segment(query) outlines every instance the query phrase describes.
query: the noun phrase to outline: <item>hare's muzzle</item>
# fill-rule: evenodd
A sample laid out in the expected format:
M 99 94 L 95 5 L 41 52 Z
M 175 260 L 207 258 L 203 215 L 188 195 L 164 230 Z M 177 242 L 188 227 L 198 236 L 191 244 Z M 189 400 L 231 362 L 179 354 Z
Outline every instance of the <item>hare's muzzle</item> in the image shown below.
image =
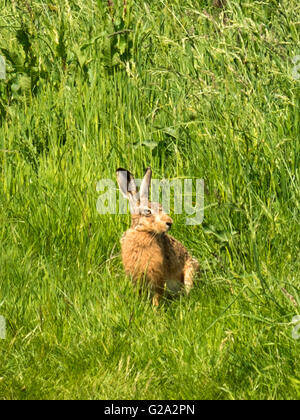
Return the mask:
M 172 222 L 166 222 L 167 227 L 167 231 L 169 231 L 170 230 L 172 226 Z

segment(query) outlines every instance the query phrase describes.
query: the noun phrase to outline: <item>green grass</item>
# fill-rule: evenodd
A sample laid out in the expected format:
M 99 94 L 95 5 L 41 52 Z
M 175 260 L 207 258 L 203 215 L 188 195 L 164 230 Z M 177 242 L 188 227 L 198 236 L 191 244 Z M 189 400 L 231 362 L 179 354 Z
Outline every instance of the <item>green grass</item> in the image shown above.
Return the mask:
M 6 56 L 7 78 L 0 83 L 0 313 L 7 321 L 7 338 L 0 341 L 0 399 L 300 399 L 300 341 L 292 338 L 292 318 L 300 312 L 299 208 L 300 204 L 299 80 L 293 78 L 293 57 L 299 54 L 299 3 L 295 0 L 259 2 L 228 1 L 225 11 L 203 1 L 128 1 L 126 17 L 122 17 L 122 1 L 116 2 L 113 23 L 103 0 L 0 1 L 0 55 Z M 201 275 L 190 296 L 166 301 L 155 311 L 147 298 L 138 295 L 124 275 L 120 258 L 120 237 L 130 223 L 129 215 L 98 215 L 96 182 L 104 178 L 114 179 L 116 167 L 126 167 L 140 177 L 148 164 L 152 166 L 154 178 L 203 178 L 205 182 L 205 217 L 202 226 L 186 226 L 185 215 L 174 215 L 173 234 L 201 261 Z

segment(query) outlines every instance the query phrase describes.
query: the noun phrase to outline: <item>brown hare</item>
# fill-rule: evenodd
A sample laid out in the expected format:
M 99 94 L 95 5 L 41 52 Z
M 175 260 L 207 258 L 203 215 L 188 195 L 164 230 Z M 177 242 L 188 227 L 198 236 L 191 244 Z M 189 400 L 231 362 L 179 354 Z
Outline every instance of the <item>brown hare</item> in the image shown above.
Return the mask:
M 193 285 L 193 279 L 199 268 L 197 260 L 192 257 L 181 243 L 167 233 L 171 228 L 173 221 L 170 216 L 165 213 L 160 204 L 149 201 L 149 189 L 151 181 L 152 172 L 150 168 L 147 169 L 138 193 L 135 180 L 132 174 L 127 170 L 120 168 L 117 171 L 117 178 L 119 187 L 122 194 L 129 200 L 132 224 L 130 228 L 123 234 L 121 241 L 121 249 L 122 259 L 126 274 L 130 275 L 132 279 L 135 283 L 139 281 L 144 280 L 153 294 L 153 305 L 158 306 L 160 297 L 164 294 L 165 285 L 172 292 L 177 292 L 184 288 L 188 294 Z

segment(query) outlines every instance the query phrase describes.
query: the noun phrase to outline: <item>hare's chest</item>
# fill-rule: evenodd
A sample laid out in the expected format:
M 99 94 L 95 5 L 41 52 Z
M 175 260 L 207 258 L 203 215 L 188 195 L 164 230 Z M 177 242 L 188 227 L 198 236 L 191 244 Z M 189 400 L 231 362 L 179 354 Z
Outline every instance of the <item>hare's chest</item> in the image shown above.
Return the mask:
M 153 240 L 150 244 L 146 241 L 142 241 L 142 238 L 137 238 L 129 233 L 131 232 L 123 234 L 121 241 L 122 258 L 124 266 L 130 271 L 137 271 L 135 270 L 142 271 L 152 269 L 156 267 L 161 270 L 164 264 L 164 257 L 161 249 Z

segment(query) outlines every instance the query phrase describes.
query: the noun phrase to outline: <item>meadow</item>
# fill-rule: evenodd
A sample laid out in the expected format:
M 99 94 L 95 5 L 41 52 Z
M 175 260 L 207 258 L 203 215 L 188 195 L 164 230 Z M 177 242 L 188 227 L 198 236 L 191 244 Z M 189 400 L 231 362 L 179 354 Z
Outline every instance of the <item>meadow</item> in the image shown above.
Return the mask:
M 122 0 L 115 0 L 112 8 L 104 0 L 0 0 L 0 54 L 5 60 L 5 70 L 0 81 L 0 314 L 6 321 L 6 334 L 0 341 L 0 399 L 300 399 L 300 340 L 294 337 L 292 319 L 300 313 L 300 183 L 300 95 L 299 2 L 295 0 L 241 1 L 163 0 L 127 1 L 125 11 Z M 98 180 L 115 178 L 116 168 L 125 167 L 141 178 L 147 166 L 152 166 L 154 179 L 205 179 L 205 207 L 203 224 L 187 226 L 184 215 L 170 213 L 174 220 L 172 232 L 200 262 L 201 273 L 190 295 L 163 301 L 156 311 L 147 296 L 140 296 L 124 275 L 120 255 L 120 237 L 130 224 L 130 215 L 109 214 L 101 215 L 96 210 Z

